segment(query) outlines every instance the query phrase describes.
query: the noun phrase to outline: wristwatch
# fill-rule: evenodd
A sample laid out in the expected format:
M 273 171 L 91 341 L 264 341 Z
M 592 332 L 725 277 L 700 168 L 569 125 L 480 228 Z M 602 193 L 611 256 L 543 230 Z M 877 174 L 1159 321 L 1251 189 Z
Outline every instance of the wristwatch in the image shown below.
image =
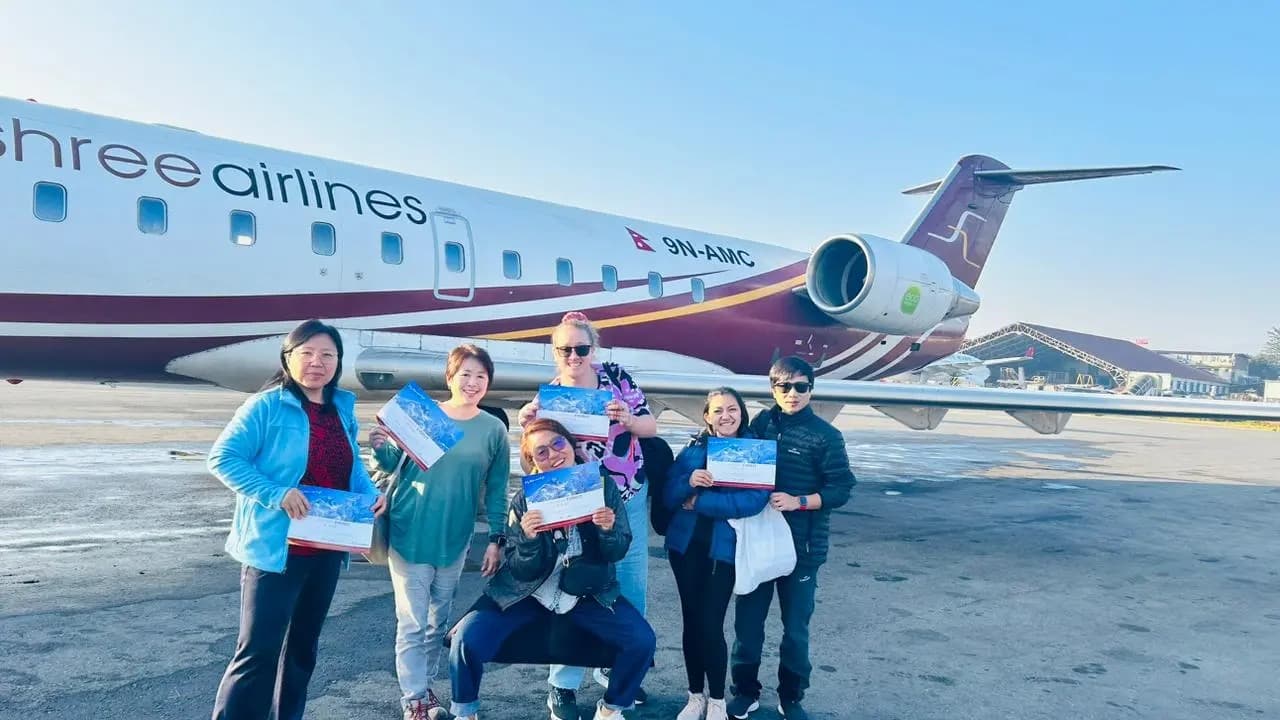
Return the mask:
M 808 502 L 807 495 L 799 495 L 798 499 L 800 510 L 808 510 Z
M 489 541 L 491 544 L 495 544 L 502 548 L 506 543 L 506 538 L 505 534 L 491 534 L 489 537 Z

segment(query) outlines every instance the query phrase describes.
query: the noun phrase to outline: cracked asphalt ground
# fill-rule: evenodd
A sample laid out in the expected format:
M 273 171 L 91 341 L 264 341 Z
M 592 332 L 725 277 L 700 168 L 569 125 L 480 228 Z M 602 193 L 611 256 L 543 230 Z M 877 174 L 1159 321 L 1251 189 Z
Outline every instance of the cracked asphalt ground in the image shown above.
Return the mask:
M 1280 718 L 1280 687 L 1274 677 L 1280 642 L 1280 434 L 1186 423 L 1075 416 L 1062 436 L 1041 438 L 1000 413 L 954 413 L 932 434 L 909 431 L 866 408 L 853 408 L 839 418 L 860 483 L 851 504 L 836 514 L 831 559 L 822 571 L 813 631 L 814 684 L 806 704 L 818 718 Z M 230 493 L 204 471 L 202 454 L 244 396 L 212 389 L 84 386 L 30 382 L 0 391 L 0 718 L 91 717 L 97 720 L 206 717 L 237 632 L 238 567 L 221 552 L 232 505 Z M 323 637 L 320 664 L 310 689 L 309 718 L 347 720 L 397 717 L 391 588 L 384 569 L 357 563 L 342 579 Z M 631 717 L 671 719 L 684 702 L 678 605 L 668 566 L 656 536 L 651 551 L 650 618 L 659 635 L 658 664 L 645 683 L 653 701 Z M 545 668 L 505 666 L 486 675 L 485 720 L 544 717 Z M 477 541 L 456 608 L 465 608 L 480 591 Z M 774 609 L 765 677 L 772 676 L 779 630 Z M 676 442 L 689 427 L 667 413 L 663 431 Z M 592 685 L 579 694 L 584 709 L 602 693 Z M 758 717 L 777 717 L 769 689 Z

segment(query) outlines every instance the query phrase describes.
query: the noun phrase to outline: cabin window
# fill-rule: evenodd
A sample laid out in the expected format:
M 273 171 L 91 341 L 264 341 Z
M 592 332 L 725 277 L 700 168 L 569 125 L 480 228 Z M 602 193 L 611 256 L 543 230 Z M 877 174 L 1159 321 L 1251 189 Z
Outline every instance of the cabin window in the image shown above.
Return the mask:
M 465 249 L 460 243 L 454 242 L 446 242 L 444 248 L 446 269 L 451 272 L 459 273 L 465 271 Z
M 705 285 L 703 280 L 699 278 L 695 278 L 691 280 L 691 292 L 693 303 L 701 303 L 705 301 Z
M 602 279 L 604 291 L 612 292 L 618 291 L 618 273 L 616 267 L 609 265 L 604 265 L 602 268 Z
M 61 222 L 66 219 L 67 209 L 66 187 L 56 183 L 46 182 L 38 182 L 34 185 L 33 198 L 33 211 L 36 218 L 43 221 L 52 222 Z
M 384 232 L 381 236 L 381 256 L 384 263 L 395 265 L 403 264 L 403 242 L 402 238 L 399 234 L 388 232 Z
M 515 280 L 521 279 L 522 271 L 522 264 L 521 257 L 518 252 L 510 251 L 504 251 L 502 257 L 504 278 Z
M 152 197 L 139 197 L 138 202 L 138 227 L 141 233 L 162 235 L 167 232 L 167 205 L 164 200 Z
M 334 226 L 328 223 L 318 222 L 312 223 L 311 242 L 312 249 L 314 254 L 324 256 L 333 256 L 336 252 L 336 232 Z
M 256 218 L 251 212 L 236 210 L 230 212 L 230 237 L 233 244 L 244 246 L 253 246 L 256 241 Z
M 659 298 L 663 296 L 663 280 L 661 275 L 656 272 L 648 272 L 648 285 L 649 295 L 653 298 Z
M 573 285 L 573 269 L 571 260 L 563 258 L 558 258 L 556 262 L 556 272 L 558 284 L 568 287 Z

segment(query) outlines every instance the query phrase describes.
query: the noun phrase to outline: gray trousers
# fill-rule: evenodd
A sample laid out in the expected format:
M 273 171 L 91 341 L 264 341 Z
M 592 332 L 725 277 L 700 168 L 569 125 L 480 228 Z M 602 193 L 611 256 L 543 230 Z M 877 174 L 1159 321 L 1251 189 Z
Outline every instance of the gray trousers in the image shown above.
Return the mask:
M 444 652 L 443 642 L 460 578 L 469 547 L 464 549 L 460 557 L 448 566 L 408 563 L 392 548 L 388 553 L 388 561 L 394 592 L 397 621 L 396 640 L 396 670 L 402 693 L 402 704 L 415 699 L 425 699 L 438 672 Z

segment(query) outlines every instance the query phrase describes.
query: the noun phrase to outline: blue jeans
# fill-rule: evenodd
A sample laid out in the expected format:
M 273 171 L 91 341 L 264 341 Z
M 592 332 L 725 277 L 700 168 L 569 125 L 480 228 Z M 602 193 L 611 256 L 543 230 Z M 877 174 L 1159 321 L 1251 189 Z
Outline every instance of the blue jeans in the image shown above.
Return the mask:
M 289 555 L 284 573 L 273 573 L 246 566 L 242 568 L 240 626 L 235 652 L 218 689 L 213 716 L 214 720 L 266 719 L 274 707 L 278 720 L 302 720 L 308 685 L 316 664 L 320 632 L 328 612 L 345 555 L 339 552 L 323 552 L 316 555 Z
M 465 717 L 479 712 L 479 691 L 485 663 L 495 656 L 503 643 L 512 633 L 529 624 L 548 620 L 552 614 L 534 598 L 528 597 L 504 611 L 491 601 L 459 621 L 450 650 L 450 669 L 453 701 L 449 712 L 458 717 Z M 581 598 L 564 617 L 601 641 L 619 648 L 603 700 L 609 710 L 619 711 L 631 708 L 654 656 L 656 639 L 653 629 L 628 602 L 620 599 L 610 611 L 591 598 Z
M 646 616 L 646 603 L 648 568 L 649 518 L 647 502 L 649 485 L 646 481 L 635 496 L 626 502 L 627 517 L 632 535 L 632 540 L 625 558 L 614 566 L 621 594 L 638 612 L 642 618 Z M 585 668 L 561 665 L 550 665 L 548 683 L 557 688 L 575 690 L 579 688 L 585 675 Z

